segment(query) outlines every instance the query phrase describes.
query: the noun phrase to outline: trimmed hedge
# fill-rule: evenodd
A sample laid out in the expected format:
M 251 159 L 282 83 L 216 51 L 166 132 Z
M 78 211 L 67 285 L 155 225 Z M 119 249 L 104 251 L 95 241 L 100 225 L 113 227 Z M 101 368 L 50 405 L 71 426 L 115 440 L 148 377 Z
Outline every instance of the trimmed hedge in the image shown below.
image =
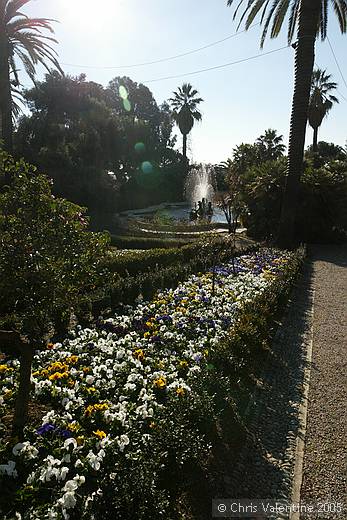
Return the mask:
M 111 235 L 111 245 L 116 247 L 120 249 L 144 249 L 144 250 L 156 248 L 170 248 L 179 247 L 185 245 L 189 240 L 185 239 L 173 238 L 164 238 L 141 236 L 131 236 Z
M 245 242 L 244 246 L 239 246 L 235 252 L 230 239 L 222 241 L 218 238 L 210 238 L 208 242 L 198 241 L 180 248 L 167 249 L 159 249 L 151 251 L 136 252 L 129 252 L 111 255 L 105 264 L 105 271 L 109 273 L 110 283 L 106 285 L 102 293 L 92 297 L 90 304 L 85 310 L 91 311 L 95 317 L 107 308 L 116 309 L 121 304 L 132 304 L 141 294 L 144 299 L 150 299 L 159 289 L 174 287 L 181 281 L 185 279 L 192 273 L 202 271 L 218 263 L 226 261 L 234 255 L 239 255 L 257 248 L 253 242 Z

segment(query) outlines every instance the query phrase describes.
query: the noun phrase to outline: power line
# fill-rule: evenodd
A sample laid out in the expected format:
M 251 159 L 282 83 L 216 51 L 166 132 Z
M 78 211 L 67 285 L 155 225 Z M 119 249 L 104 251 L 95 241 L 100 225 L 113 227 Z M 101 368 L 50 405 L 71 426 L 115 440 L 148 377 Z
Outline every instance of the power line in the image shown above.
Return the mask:
M 339 64 L 332 46 L 330 40 L 328 36 L 327 37 L 328 43 L 330 47 L 332 53 L 336 64 L 341 76 L 343 81 L 346 88 L 347 90 L 347 84 L 341 69 Z
M 225 68 L 234 65 L 249 61 L 261 57 L 286 49 L 290 46 L 287 45 L 264 53 L 262 53 L 246 58 L 231 62 L 220 65 L 189 72 L 176 75 L 169 76 L 143 81 L 144 84 L 149 83 L 161 81 L 171 79 L 175 79 L 180 78 L 186 76 L 194 75 L 205 72 Z
M 112 69 L 133 68 L 156 64 L 166 62 L 193 54 L 214 46 L 224 42 L 233 38 L 247 31 L 245 28 L 244 30 L 234 33 L 224 38 L 210 43 L 201 47 L 176 55 L 168 57 L 146 62 L 141 63 L 124 65 L 114 66 L 105 66 L 83 65 L 65 63 L 63 63 L 60 65 L 71 67 L 81 68 L 100 69 Z M 254 27 L 260 25 L 260 23 L 255 23 L 248 28 L 250 29 Z

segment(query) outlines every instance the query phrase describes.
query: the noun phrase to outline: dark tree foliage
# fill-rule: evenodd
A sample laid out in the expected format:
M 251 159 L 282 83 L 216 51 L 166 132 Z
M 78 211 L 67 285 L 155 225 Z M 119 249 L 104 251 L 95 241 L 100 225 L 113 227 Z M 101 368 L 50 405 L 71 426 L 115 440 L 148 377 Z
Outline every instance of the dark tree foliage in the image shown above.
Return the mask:
M 298 196 L 298 210 L 295 222 L 295 231 L 298 238 L 304 241 L 336 241 L 346 238 L 347 222 L 347 154 L 343 148 L 332 143 L 319 142 L 317 152 L 313 152 L 310 146 L 305 154 L 304 170 Z M 282 155 L 281 141 L 277 142 L 277 152 L 271 158 L 276 140 L 269 142 L 267 147 L 263 147 L 262 135 L 254 144 L 242 144 L 233 149 L 233 157 L 220 165 L 221 171 L 231 171 L 240 176 L 242 181 L 240 185 L 241 199 L 246 206 L 246 210 L 243 215 L 243 220 L 249 234 L 258 239 L 274 240 L 278 231 L 281 212 L 281 201 L 285 185 L 286 165 L 286 157 Z
M 173 149 L 176 140 L 172 137 L 173 121 L 168 103 L 158 106 L 150 90 L 126 77 L 113 79 L 106 88 L 96 83 L 87 81 L 84 74 L 77 77 L 61 76 L 55 72 L 46 76 L 45 81 L 38 83 L 37 88 L 26 91 L 25 96 L 32 115 L 21 118 L 15 137 L 16 152 L 45 171 L 54 181 L 54 193 L 87 207 L 94 220 L 109 222 L 109 215 L 118 211 L 181 198 L 183 191 L 183 178 L 180 154 Z

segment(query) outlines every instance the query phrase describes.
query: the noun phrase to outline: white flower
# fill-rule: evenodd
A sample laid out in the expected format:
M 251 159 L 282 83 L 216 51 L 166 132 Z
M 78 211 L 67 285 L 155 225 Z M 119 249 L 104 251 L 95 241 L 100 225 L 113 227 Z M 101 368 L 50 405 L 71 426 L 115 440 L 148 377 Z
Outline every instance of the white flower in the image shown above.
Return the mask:
M 74 478 L 66 482 L 64 487 L 63 490 L 63 491 L 68 492 L 73 492 L 81 485 L 85 483 L 85 478 L 84 476 L 76 475 Z
M 125 434 L 123 434 L 123 436 L 122 434 L 118 440 L 117 438 L 117 442 L 121 452 L 122 451 L 123 451 L 125 447 L 125 446 L 129 445 L 130 441 L 129 437 Z
M 90 385 L 93 384 L 94 380 L 95 382 L 95 377 L 91 375 L 87 375 L 86 379 L 86 383 Z
M 15 462 L 10 460 L 7 464 L 0 465 L 0 475 L 6 475 L 15 478 L 18 476 L 18 473 L 16 469 L 15 468 L 16 464 Z
M 67 492 L 58 500 L 58 504 L 62 506 L 65 509 L 69 509 L 74 508 L 77 502 L 74 492 Z
M 15 456 L 19 454 L 23 455 L 26 458 L 30 460 L 36 458 L 39 452 L 38 451 L 35 447 L 31 445 L 29 441 L 27 441 L 22 443 L 18 443 L 13 447 L 12 451 Z
M 68 452 L 69 451 L 71 446 L 72 446 L 72 451 L 77 448 L 77 441 L 72 437 L 65 440 L 64 445 L 64 450 L 65 448 Z
M 93 469 L 97 471 L 99 470 L 101 466 L 100 462 L 102 461 L 103 456 L 96 455 L 90 450 L 86 458 Z

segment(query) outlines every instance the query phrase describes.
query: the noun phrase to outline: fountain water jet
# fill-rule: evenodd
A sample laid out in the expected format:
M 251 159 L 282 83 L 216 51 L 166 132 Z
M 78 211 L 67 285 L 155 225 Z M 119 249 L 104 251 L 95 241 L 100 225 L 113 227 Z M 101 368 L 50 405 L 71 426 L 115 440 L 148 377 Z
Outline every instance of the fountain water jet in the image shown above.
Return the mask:
M 200 164 L 191 168 L 187 176 L 185 187 L 185 196 L 187 201 L 194 207 L 198 202 L 203 200 L 208 201 L 212 201 L 215 193 L 214 185 L 215 181 L 215 173 L 212 166 Z

